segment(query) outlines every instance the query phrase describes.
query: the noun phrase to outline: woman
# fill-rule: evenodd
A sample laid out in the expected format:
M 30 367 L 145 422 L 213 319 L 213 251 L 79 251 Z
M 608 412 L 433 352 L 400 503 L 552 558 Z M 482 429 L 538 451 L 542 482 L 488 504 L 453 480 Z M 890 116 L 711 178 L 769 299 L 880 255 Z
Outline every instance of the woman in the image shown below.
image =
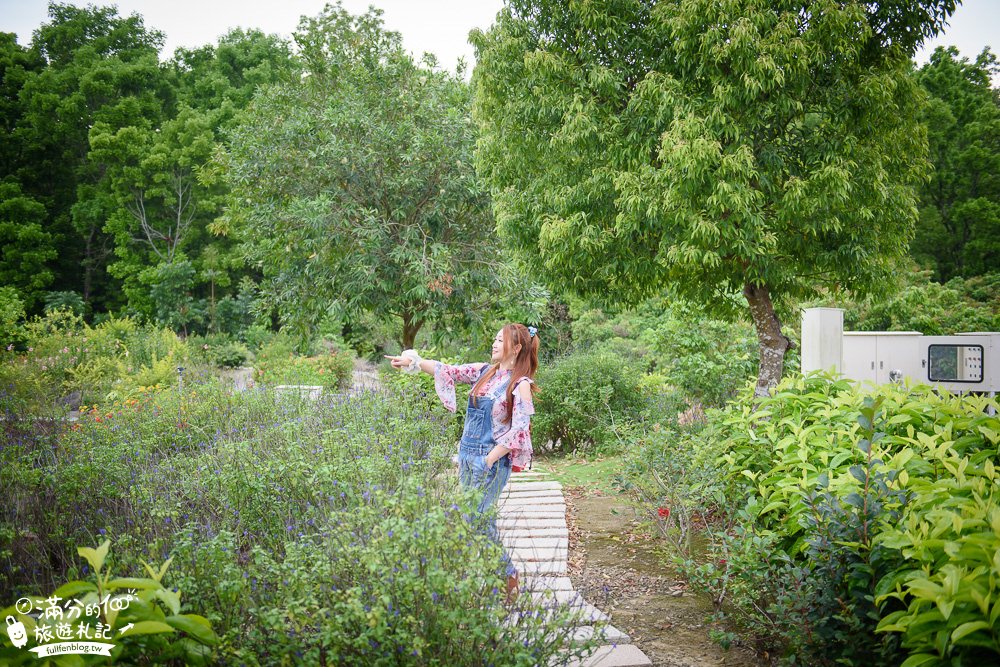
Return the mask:
M 491 538 L 499 542 L 495 518 L 490 510 L 508 481 L 512 468 L 521 469 L 529 466 L 532 450 L 529 430 L 530 416 L 534 413 L 532 394 L 536 389 L 533 378 L 537 369 L 539 341 L 536 328 L 517 324 L 507 324 L 497 334 L 493 343 L 491 363 L 448 365 L 438 361 L 422 359 L 411 349 L 398 356 L 386 355 L 393 367 L 411 372 L 423 371 L 434 376 L 436 391 L 447 410 L 456 411 L 455 382 L 472 384 L 459 451 L 459 477 L 461 485 L 482 490 L 482 496 L 478 505 L 478 514 L 487 516 L 487 531 Z M 517 573 L 505 552 L 504 559 L 507 569 L 507 592 L 509 601 L 517 594 Z

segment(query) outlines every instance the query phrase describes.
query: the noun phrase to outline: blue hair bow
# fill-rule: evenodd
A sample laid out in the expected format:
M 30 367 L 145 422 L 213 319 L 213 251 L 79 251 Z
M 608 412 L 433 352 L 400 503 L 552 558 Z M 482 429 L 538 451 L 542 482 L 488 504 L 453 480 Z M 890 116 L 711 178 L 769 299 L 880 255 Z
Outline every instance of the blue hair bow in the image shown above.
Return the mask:
M 534 337 L 535 336 L 537 332 L 537 328 L 532 326 L 528 326 L 527 329 L 530 337 Z

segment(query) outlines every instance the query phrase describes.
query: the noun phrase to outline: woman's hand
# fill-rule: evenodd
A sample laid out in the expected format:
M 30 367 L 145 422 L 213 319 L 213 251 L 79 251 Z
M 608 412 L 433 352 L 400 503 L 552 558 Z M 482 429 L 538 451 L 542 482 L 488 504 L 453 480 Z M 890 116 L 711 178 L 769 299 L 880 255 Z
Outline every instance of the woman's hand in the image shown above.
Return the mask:
M 411 364 L 412 360 L 406 357 L 400 356 L 384 355 L 385 359 L 389 359 L 392 367 L 398 369 L 408 368 Z
M 417 373 L 422 371 L 433 376 L 435 372 L 435 366 L 437 362 L 421 358 L 414 350 L 406 350 L 400 356 L 384 355 L 385 359 L 389 359 L 392 367 L 407 373 Z

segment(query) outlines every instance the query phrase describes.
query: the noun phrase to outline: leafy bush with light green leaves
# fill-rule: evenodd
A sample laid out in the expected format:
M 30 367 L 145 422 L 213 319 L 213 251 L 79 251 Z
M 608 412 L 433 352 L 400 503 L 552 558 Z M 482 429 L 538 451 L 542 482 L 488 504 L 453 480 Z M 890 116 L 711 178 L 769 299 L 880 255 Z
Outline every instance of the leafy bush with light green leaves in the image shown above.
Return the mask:
M 664 377 L 670 391 L 675 391 L 690 402 L 697 402 L 705 406 L 720 406 L 735 396 L 756 373 L 758 344 L 752 326 L 741 322 L 727 322 L 709 317 L 702 307 L 665 296 L 647 300 L 635 309 L 611 316 L 598 309 L 583 310 L 573 323 L 574 346 L 580 351 L 608 352 L 628 360 L 638 367 Z M 785 362 L 791 367 L 795 361 L 790 359 Z
M 52 310 L 23 324 L 19 329 L 23 342 L 20 348 L 3 354 L 0 358 L 0 391 L 4 409 L 23 417 L 48 416 L 84 405 L 100 404 L 134 398 L 148 387 L 166 387 L 178 382 L 178 367 L 187 367 L 191 372 L 187 347 L 172 331 L 143 325 L 129 318 L 109 318 L 95 326 L 90 326 L 77 314 L 68 310 Z
M 578 450 L 598 452 L 610 452 L 620 450 L 624 445 L 626 435 L 641 418 L 647 403 L 640 385 L 641 372 L 621 358 L 607 353 L 573 353 L 540 368 L 537 374 L 537 381 L 540 391 L 535 397 L 535 414 L 532 419 L 532 438 L 539 447 L 549 441 L 558 449 L 569 451 Z
M 846 380 L 813 375 L 788 379 L 752 410 L 749 396 L 721 412 L 709 412 L 709 425 L 690 441 L 708 468 L 721 466 L 720 486 L 725 502 L 718 504 L 707 554 L 681 556 L 681 567 L 694 584 L 711 594 L 722 611 L 791 664 L 905 665 L 986 664 L 1000 656 L 998 612 L 995 592 L 998 513 L 998 483 L 994 464 L 1000 443 L 1000 419 L 987 411 L 998 406 L 994 399 L 937 395 L 928 387 L 885 386 L 865 393 Z
M 351 385 L 354 362 L 353 354 L 347 352 L 332 352 L 314 357 L 291 356 L 286 358 L 278 358 L 257 356 L 254 377 L 258 383 L 270 386 L 283 385 L 305 385 L 322 386 L 328 389 L 345 389 Z

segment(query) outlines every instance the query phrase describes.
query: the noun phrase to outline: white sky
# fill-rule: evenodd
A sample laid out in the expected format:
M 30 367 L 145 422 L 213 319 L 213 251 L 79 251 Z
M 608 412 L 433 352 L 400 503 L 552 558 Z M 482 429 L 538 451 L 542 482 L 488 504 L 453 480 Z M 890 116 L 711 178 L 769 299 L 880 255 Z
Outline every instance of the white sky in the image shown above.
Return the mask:
M 91 0 L 94 5 L 117 4 L 120 16 L 137 12 L 144 16 L 146 26 L 162 31 L 167 36 L 163 57 L 169 57 L 177 46 L 195 47 L 214 42 L 231 27 L 255 28 L 289 37 L 303 15 L 316 16 L 326 4 L 324 0 L 119 0 L 115 2 Z M 382 8 L 386 27 L 401 33 L 406 48 L 418 56 L 426 51 L 434 53 L 443 67 L 453 70 L 459 57 L 464 57 L 470 68 L 473 64 L 473 49 L 467 40 L 470 29 L 490 27 L 504 0 L 344 0 L 343 7 L 355 14 L 363 13 L 370 4 Z M 996 36 L 1000 30 L 1000 0 L 965 0 L 952 17 L 944 34 L 931 42 L 917 56 L 917 62 L 923 64 L 936 45 L 956 45 L 962 55 L 973 59 L 987 45 L 997 54 Z M 19 44 L 26 45 L 30 42 L 32 31 L 47 19 L 47 0 L 0 0 L 0 31 L 17 33 Z M 73 4 L 88 4 L 81 0 Z

